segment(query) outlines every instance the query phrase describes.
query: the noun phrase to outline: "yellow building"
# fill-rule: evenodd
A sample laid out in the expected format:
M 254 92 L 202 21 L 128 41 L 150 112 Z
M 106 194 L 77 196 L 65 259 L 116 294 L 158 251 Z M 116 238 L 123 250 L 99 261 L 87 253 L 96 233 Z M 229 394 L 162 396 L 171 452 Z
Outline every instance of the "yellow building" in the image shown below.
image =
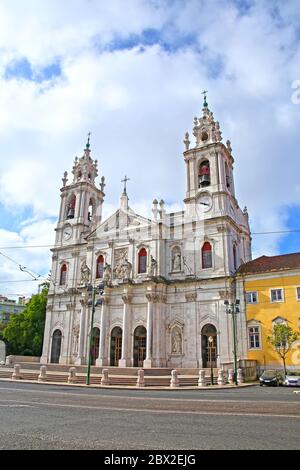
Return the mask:
M 282 369 L 282 360 L 278 354 L 268 342 L 267 337 L 271 335 L 275 323 L 286 323 L 296 332 L 300 333 L 300 253 L 295 253 L 271 257 L 263 256 L 242 265 L 237 274 L 237 288 L 243 301 L 243 306 L 246 310 L 248 359 L 255 360 L 260 370 L 269 369 Z M 288 369 L 300 369 L 300 339 L 293 343 L 292 350 L 288 353 L 286 362 Z

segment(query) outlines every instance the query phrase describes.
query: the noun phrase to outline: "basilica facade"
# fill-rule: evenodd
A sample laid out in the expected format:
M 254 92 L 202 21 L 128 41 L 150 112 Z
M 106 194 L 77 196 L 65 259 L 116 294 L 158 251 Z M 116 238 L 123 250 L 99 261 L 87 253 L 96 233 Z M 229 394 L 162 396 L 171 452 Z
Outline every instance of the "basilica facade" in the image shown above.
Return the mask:
M 193 368 L 218 367 L 233 362 L 233 334 L 231 318 L 226 312 L 224 301 L 234 302 L 239 294 L 236 290 L 235 273 L 241 264 L 251 259 L 251 241 L 247 210 L 241 210 L 235 196 L 232 149 L 229 141 L 223 143 L 219 124 L 209 109 L 205 97 L 201 116 L 194 119 L 193 133 L 196 143 L 191 144 L 189 133 L 185 133 L 183 154 L 186 174 L 186 192 L 184 200 L 184 210 L 168 214 L 163 200 L 153 200 L 151 219 L 139 215 L 130 208 L 125 179 L 119 209 L 106 220 L 102 219 L 105 182 L 103 175 L 96 184 L 98 174 L 97 161 L 92 158 L 89 139 L 81 159 L 76 157 L 70 182 L 65 172 L 61 191 L 61 203 L 52 260 L 52 277 L 48 299 L 43 348 L 41 363 L 86 364 L 90 356 L 92 363 L 100 366 Z M 245 359 L 247 355 L 246 318 L 241 314 L 236 317 L 238 359 Z

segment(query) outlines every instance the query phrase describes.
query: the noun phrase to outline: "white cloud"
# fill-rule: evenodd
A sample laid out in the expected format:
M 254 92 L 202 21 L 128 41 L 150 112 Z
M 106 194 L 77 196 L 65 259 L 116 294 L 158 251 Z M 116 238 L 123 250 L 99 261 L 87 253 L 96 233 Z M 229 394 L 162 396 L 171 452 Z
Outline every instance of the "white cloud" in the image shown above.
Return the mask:
M 224 140 L 231 139 L 235 160 L 235 183 L 240 206 L 248 205 L 253 231 L 285 230 L 287 226 L 286 207 L 300 204 L 297 149 L 299 144 L 300 107 L 291 102 L 291 83 L 300 77 L 300 52 L 296 20 L 300 15 L 298 1 L 276 2 L 277 14 L 269 7 L 269 2 L 256 2 L 244 13 L 238 11 L 235 2 L 218 1 L 208 2 L 190 1 L 184 2 L 144 1 L 132 0 L 128 2 L 116 1 L 107 2 L 71 0 L 62 3 L 57 1 L 19 0 L 8 2 L 0 0 L 0 129 L 1 147 L 0 170 L 0 201 L 11 210 L 33 208 L 33 219 L 29 225 L 20 227 L 20 233 L 8 232 L 5 236 L 28 243 L 33 242 L 37 224 L 52 243 L 55 236 L 48 218 L 58 214 L 61 179 L 64 171 L 71 168 L 75 156 L 82 153 L 87 132 L 92 130 L 92 155 L 99 160 L 100 173 L 106 176 L 106 199 L 103 215 L 108 216 L 118 204 L 122 188 L 120 181 L 126 173 L 131 179 L 127 187 L 131 206 L 149 215 L 153 198 L 162 199 L 179 207 L 185 195 L 185 169 L 182 154 L 184 132 L 191 129 L 194 115 L 200 114 L 203 87 L 209 89 L 208 102 L 221 126 Z M 4 75 L 6 64 L 25 57 L 36 71 L 59 59 L 62 75 L 41 83 L 18 78 L 8 80 Z M 161 44 L 116 50 L 105 47 L 113 40 L 140 34 L 146 29 L 160 30 Z M 256 254 L 276 252 L 281 236 L 254 237 Z M 35 251 L 30 260 L 36 269 L 48 266 L 50 257 Z M 13 276 L 9 266 L 6 276 Z M 168 48 L 161 46 L 168 41 Z
M 0 229 L 0 247 L 7 247 L 0 250 L 0 294 L 17 297 L 16 296 L 25 294 L 28 296 L 37 291 L 38 285 L 44 281 L 50 269 L 51 260 L 50 251 L 50 247 L 53 243 L 55 224 L 49 220 L 39 220 L 31 223 L 24 226 L 19 233 L 11 231 Z M 31 247 L 44 245 L 44 247 L 36 248 Z M 32 280 L 36 277 L 37 281 Z M 9 247 L 17 247 L 13 249 Z

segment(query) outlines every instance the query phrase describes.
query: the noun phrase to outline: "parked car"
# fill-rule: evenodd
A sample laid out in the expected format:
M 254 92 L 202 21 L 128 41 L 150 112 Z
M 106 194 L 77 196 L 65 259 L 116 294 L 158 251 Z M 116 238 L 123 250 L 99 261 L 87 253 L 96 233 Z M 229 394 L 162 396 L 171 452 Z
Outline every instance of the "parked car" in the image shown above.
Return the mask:
M 287 373 L 285 377 L 284 384 L 286 386 L 293 386 L 297 387 L 298 385 L 300 388 L 300 371 L 287 371 Z
M 274 370 L 267 370 L 263 372 L 259 379 L 260 385 L 261 386 L 265 385 L 270 386 L 282 386 L 284 382 L 284 379 L 282 373 L 278 371 Z

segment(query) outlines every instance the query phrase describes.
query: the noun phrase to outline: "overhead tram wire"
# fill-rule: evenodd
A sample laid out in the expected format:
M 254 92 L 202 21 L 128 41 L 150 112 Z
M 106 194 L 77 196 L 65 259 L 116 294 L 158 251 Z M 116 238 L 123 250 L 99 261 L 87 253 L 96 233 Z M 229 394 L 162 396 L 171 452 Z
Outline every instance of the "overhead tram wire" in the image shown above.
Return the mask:
M 4 246 L 0 247 L 0 250 L 5 249 L 17 249 L 48 248 L 56 248 L 59 246 L 51 244 L 53 245 L 30 245 L 8 246 Z M 300 233 L 300 229 L 292 229 L 290 230 L 273 231 L 257 232 L 250 232 L 250 236 L 257 235 L 270 235 L 275 234 L 296 233 Z M 102 241 L 96 242 L 97 243 L 106 243 L 106 239 Z M 118 241 L 123 240 L 127 240 L 129 239 L 124 239 L 116 238 Z M 214 236 L 218 235 L 221 236 L 219 233 L 215 233 Z M 1 253 L 0 254 L 9 258 L 9 257 Z M 72 247 L 72 245 L 68 245 L 68 248 Z M 230 235 L 232 234 L 227 234 Z
M 19 270 L 27 274 L 33 278 L 32 280 L 38 280 L 43 277 L 41 275 L 17 262 L 5 254 L 1 252 L 0 251 L 0 255 L 6 258 L 10 261 L 18 266 Z

